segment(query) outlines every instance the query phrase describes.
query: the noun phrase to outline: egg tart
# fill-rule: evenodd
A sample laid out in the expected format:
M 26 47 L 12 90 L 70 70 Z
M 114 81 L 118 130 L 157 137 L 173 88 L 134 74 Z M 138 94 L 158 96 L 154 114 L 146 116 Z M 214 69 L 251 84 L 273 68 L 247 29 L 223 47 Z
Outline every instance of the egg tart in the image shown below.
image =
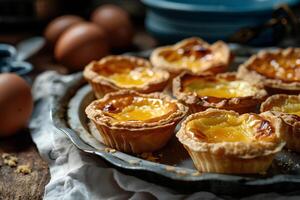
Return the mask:
M 205 110 L 208 108 L 217 108 L 236 111 L 240 113 L 251 112 L 255 111 L 256 107 L 266 98 L 267 94 L 261 85 L 251 83 L 237 78 L 235 73 L 222 73 L 215 75 L 209 74 L 199 75 L 195 75 L 188 73 L 184 73 L 174 79 L 173 80 L 173 95 L 179 100 L 189 107 L 191 112 L 193 113 Z
M 176 135 L 179 140 L 185 147 L 192 159 L 196 168 L 201 172 L 231 173 L 236 174 L 248 174 L 265 172 L 271 164 L 275 154 L 281 150 L 285 143 L 278 138 L 278 133 L 284 129 L 281 123 L 281 120 L 274 117 L 248 113 L 240 115 L 237 112 L 211 108 L 205 111 L 193 114 L 189 116 L 183 121 L 180 129 Z
M 124 152 L 133 153 L 151 152 L 159 149 L 165 145 L 174 134 L 174 130 L 178 122 L 184 117 L 187 112 L 188 108 L 177 101 L 162 93 L 141 94 L 134 91 L 124 90 L 107 94 L 101 99 L 93 101 L 86 109 L 87 116 L 96 126 L 103 139 L 104 143 L 108 146 Z
M 97 98 L 101 98 L 104 94 L 115 91 L 122 90 L 134 90 L 141 93 L 149 93 L 163 90 L 166 85 L 167 85 L 169 77 L 169 73 L 166 71 L 158 69 L 154 69 L 151 65 L 150 62 L 144 59 L 130 56 L 109 56 L 104 58 L 99 61 L 94 61 L 87 65 L 84 70 L 83 74 L 86 80 L 90 83 Z
M 298 152 L 300 152 L 300 96 L 293 95 L 277 94 L 279 95 L 274 95 L 270 97 L 264 102 L 262 103 L 261 108 L 261 112 L 270 111 L 275 116 L 282 119 L 284 123 L 287 127 L 287 131 L 281 134 L 281 138 L 285 140 L 286 142 L 286 147 L 291 150 Z
M 211 45 L 199 38 L 193 37 L 181 41 L 171 46 L 165 46 L 155 49 L 152 53 L 150 58 L 151 62 L 155 67 L 159 68 L 164 69 L 170 72 L 171 76 L 177 75 L 184 71 L 188 71 L 197 74 L 204 72 L 210 72 L 217 73 L 226 71 L 230 62 L 230 50 L 228 46 L 222 41 L 218 41 Z
M 250 59 L 240 66 L 238 70 L 238 76 L 246 80 L 254 82 L 259 82 L 263 83 L 269 93 L 274 94 L 280 93 L 293 94 L 298 94 L 300 91 L 300 48 L 289 48 L 287 49 L 282 49 L 271 51 L 260 51 L 257 55 L 253 55 Z

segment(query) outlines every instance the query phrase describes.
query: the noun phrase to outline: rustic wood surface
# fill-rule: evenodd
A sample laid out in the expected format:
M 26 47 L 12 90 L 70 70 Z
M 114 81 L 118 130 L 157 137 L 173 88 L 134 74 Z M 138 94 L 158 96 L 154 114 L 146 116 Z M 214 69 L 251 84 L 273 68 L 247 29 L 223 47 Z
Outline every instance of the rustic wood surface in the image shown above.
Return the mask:
M 45 185 L 47 184 L 50 178 L 49 173 L 48 167 L 46 162 L 42 160 L 34 144 L 31 139 L 29 131 L 23 130 L 17 135 L 9 138 L 1 139 L 0 142 L 0 198 L 1 200 L 20 199 L 29 199 L 31 200 L 42 199 Z M 2 157 L 3 153 L 8 153 L 17 157 L 18 159 L 18 165 L 28 165 L 32 170 L 32 172 L 28 174 L 16 173 L 16 167 L 11 167 L 4 164 Z
M 29 199 L 31 200 L 42 199 L 43 197 L 45 185 L 49 182 L 50 178 L 49 170 L 46 162 L 40 156 L 36 147 L 31 138 L 29 130 L 21 130 L 18 134 L 12 137 L 6 138 L 0 138 L 0 200 L 16 200 L 20 199 L 25 200 Z M 3 153 L 8 153 L 12 155 L 17 157 L 18 161 L 18 165 L 28 165 L 33 171 L 29 174 L 22 174 L 16 172 L 17 167 L 11 167 L 4 164 L 4 160 L 2 157 Z M 31 34 L 23 33 L 18 33 L 14 34 L 10 33 L 11 34 L 0 34 L 0 42 L 14 44 L 34 35 Z M 47 69 L 42 69 L 36 68 L 33 73 L 29 74 L 32 80 L 41 72 Z M 45 60 L 40 62 L 47 62 L 51 59 L 46 59 L 49 55 L 44 57 Z M 35 58 L 31 61 L 35 62 Z M 37 59 L 38 55 L 34 57 L 36 57 Z
M 31 200 L 42 199 L 43 197 L 45 185 L 49 182 L 50 178 L 49 170 L 46 162 L 41 158 L 35 145 L 32 140 L 28 130 L 23 130 L 18 134 L 9 138 L 0 138 L 0 200 L 20 199 L 25 200 L 29 199 Z M 34 80 L 36 76 L 45 71 L 50 70 L 58 71 L 59 73 L 64 74 L 68 73 L 68 69 L 58 63 L 56 63 L 53 57 L 53 51 L 47 48 L 44 48 L 29 60 L 34 66 L 34 70 L 29 75 L 32 81 Z M 138 30 L 134 40 L 134 48 L 130 49 L 130 51 L 145 50 L 154 47 L 156 44 L 155 40 L 148 35 L 142 30 Z M 3 153 L 8 153 L 17 157 L 19 165 L 28 165 L 32 168 L 32 172 L 26 175 L 15 172 L 16 167 L 10 167 L 4 164 L 2 157 Z M 0 34 L 0 42 L 15 44 L 25 39 L 35 35 L 20 33 L 13 34 Z M 116 52 L 116 54 L 123 53 L 122 52 Z

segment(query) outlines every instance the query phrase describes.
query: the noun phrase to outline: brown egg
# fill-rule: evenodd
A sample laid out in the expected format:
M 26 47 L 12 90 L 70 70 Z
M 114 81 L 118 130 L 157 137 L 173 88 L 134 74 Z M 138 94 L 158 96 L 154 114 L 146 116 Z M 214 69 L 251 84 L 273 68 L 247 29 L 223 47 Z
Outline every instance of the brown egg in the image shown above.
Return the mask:
M 65 30 L 66 30 L 72 26 L 79 23 L 84 21 L 84 19 L 78 16 L 72 15 L 65 15 L 56 18 L 49 23 L 45 30 L 44 35 L 48 43 L 52 46 L 54 46 L 59 38 Z
M 59 39 L 55 47 L 55 58 L 60 62 L 68 67 L 71 71 L 82 70 L 89 62 L 93 60 L 97 60 L 101 58 L 109 53 L 109 47 L 107 37 L 105 31 L 96 25 L 92 23 L 86 23 L 88 22 L 75 25 L 70 28 L 65 32 L 62 35 Z
M 20 129 L 26 127 L 28 121 L 31 115 L 33 107 L 33 101 L 31 93 L 31 89 L 27 82 L 19 76 L 15 74 L 7 73 L 3 73 L 5 74 L 0 74 L 0 137 L 9 136 L 15 133 Z
M 125 48 L 131 45 L 134 33 L 131 21 L 129 15 L 126 11 L 119 7 L 114 5 L 107 4 L 99 7 L 94 10 L 91 16 L 91 20 L 95 23 L 99 25 L 101 27 L 108 33 L 111 45 L 114 48 Z

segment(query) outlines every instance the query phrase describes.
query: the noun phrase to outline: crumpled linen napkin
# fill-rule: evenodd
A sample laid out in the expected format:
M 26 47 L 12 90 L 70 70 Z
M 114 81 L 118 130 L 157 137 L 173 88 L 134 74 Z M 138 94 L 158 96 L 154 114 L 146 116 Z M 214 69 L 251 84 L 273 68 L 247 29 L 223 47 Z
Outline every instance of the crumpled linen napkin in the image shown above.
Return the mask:
M 49 111 L 50 107 L 49 102 L 50 95 L 61 95 L 62 88 L 67 82 L 72 80 L 73 75 L 63 76 L 51 70 L 40 75 L 36 80 L 33 86 L 33 93 L 36 105 L 30 125 L 31 135 L 43 159 L 48 163 L 51 176 L 50 182 L 45 187 L 44 199 L 48 200 L 57 199 L 75 200 L 96 199 L 172 199 L 208 199 L 223 199 L 212 193 L 201 191 L 188 195 L 179 193 L 171 189 L 147 182 L 136 177 L 123 174 L 114 168 L 108 167 L 102 159 L 92 155 L 89 155 L 77 149 L 64 134 L 54 128 L 51 123 Z M 258 199 L 276 199 L 284 196 L 272 192 L 267 194 L 260 194 L 245 198 Z M 294 196 L 288 196 L 291 198 L 298 198 Z M 289 197 L 285 196 L 286 200 Z

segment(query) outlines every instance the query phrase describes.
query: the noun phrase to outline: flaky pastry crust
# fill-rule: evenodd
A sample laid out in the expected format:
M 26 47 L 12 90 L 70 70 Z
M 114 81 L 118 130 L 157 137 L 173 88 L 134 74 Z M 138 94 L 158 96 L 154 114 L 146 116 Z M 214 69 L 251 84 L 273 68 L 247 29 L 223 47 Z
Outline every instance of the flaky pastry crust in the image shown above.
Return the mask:
M 96 97 L 99 98 L 103 97 L 106 93 L 122 90 L 133 90 L 142 93 L 148 93 L 160 91 L 164 89 L 168 82 L 170 76 L 168 72 L 163 70 L 153 68 L 149 61 L 145 59 L 131 56 L 108 56 L 98 61 L 93 61 L 86 66 L 84 70 L 83 75 L 92 87 Z M 137 67 L 146 67 L 157 73 L 159 75 L 154 79 L 147 81 L 140 85 L 129 87 L 118 85 L 109 78 L 108 75 L 122 69 L 127 67 L 133 69 Z
M 266 99 L 268 93 L 264 89 L 262 85 L 258 84 L 253 84 L 249 83 L 252 87 L 256 89 L 255 95 L 241 97 L 225 98 L 214 97 L 204 96 L 200 96 L 195 93 L 188 93 L 183 91 L 184 82 L 193 79 L 199 79 L 213 81 L 217 82 L 219 80 L 226 80 L 230 81 L 239 80 L 236 76 L 236 73 L 232 72 L 222 73 L 216 75 L 208 74 L 199 75 L 195 75 L 188 73 L 183 73 L 175 78 L 173 81 L 173 94 L 176 98 L 182 102 L 190 108 L 190 112 L 194 113 L 205 110 L 208 108 L 216 108 L 229 110 L 233 110 L 240 113 L 254 112 L 256 108 L 260 103 Z
M 300 117 L 296 115 L 282 112 L 283 111 L 275 111 L 271 109 L 275 106 L 279 106 L 288 99 L 293 99 L 300 102 L 300 95 L 297 96 L 295 95 L 277 94 L 279 95 L 274 95 L 269 97 L 266 101 L 262 103 L 260 110 L 262 112 L 269 111 L 269 113 L 275 117 L 282 119 L 283 122 L 286 127 L 286 131 L 282 132 L 281 132 L 280 136 L 285 142 L 286 140 L 286 148 L 298 152 L 300 152 Z
M 174 133 L 174 130 L 178 122 L 186 115 L 188 108 L 170 97 L 162 93 L 141 94 L 134 91 L 123 90 L 105 95 L 102 99 L 93 101 L 86 109 L 86 113 L 88 117 L 96 126 L 103 138 L 105 144 L 124 152 L 134 153 L 151 152 L 157 150 L 166 144 Z M 159 99 L 165 102 L 170 102 L 173 106 L 171 112 L 153 121 L 119 121 L 108 115 L 103 111 L 103 107 L 113 100 L 122 101 L 122 98 L 129 97 L 139 97 Z
M 286 49 L 279 49 L 271 51 L 263 50 L 257 54 L 252 56 L 243 64 L 239 66 L 238 73 L 238 77 L 246 80 L 250 82 L 263 83 L 265 87 L 270 94 L 286 93 L 287 94 L 298 94 L 300 91 L 300 76 L 299 72 L 295 74 L 297 80 L 288 81 L 289 77 L 285 78 L 285 80 L 281 79 L 278 77 L 265 76 L 267 75 L 260 73 L 250 67 L 252 66 L 259 67 L 261 62 L 269 65 L 269 66 L 278 64 L 271 64 L 272 60 L 269 59 L 275 57 L 273 58 L 279 57 L 277 58 L 283 59 L 285 65 L 289 60 L 291 56 L 296 56 L 300 58 L 300 48 L 288 48 Z M 273 71 L 279 73 L 281 66 L 276 66 L 276 69 Z M 284 68 L 282 71 L 283 75 L 285 73 Z M 271 63 L 265 63 L 269 61 Z
M 258 173 L 267 170 L 271 163 L 275 154 L 283 148 L 284 144 L 278 137 L 280 131 L 284 131 L 284 127 L 280 119 L 273 117 L 267 113 L 259 115 L 270 122 L 274 128 L 272 134 L 274 134 L 273 140 L 260 140 L 260 137 L 252 142 L 248 143 L 242 142 L 227 142 L 209 143 L 190 136 L 187 131 L 187 124 L 191 121 L 203 117 L 208 118 L 220 113 L 227 113 L 235 115 L 239 118 L 239 114 L 233 111 L 230 111 L 210 108 L 203 112 L 196 113 L 189 116 L 183 121 L 180 129 L 176 135 L 179 140 L 187 150 L 192 158 L 196 167 L 199 171 L 206 172 L 231 173 Z M 264 137 L 263 133 L 261 137 Z M 267 136 L 271 136 L 268 133 Z
M 181 41 L 173 45 L 160 47 L 156 48 L 152 53 L 150 57 L 150 60 L 154 67 L 163 69 L 169 71 L 172 77 L 173 77 L 179 74 L 184 71 L 188 71 L 195 74 L 199 74 L 205 72 L 219 73 L 227 70 L 229 64 L 231 59 L 231 55 L 230 50 L 226 43 L 222 41 L 218 41 L 211 45 L 201 39 L 196 37 L 191 37 L 193 38 L 188 38 Z M 161 54 L 167 51 L 171 52 L 173 51 L 177 51 L 182 48 L 184 52 L 184 47 L 190 44 L 197 45 L 203 49 L 202 51 L 208 50 L 213 56 L 217 52 L 221 53 L 217 56 L 216 56 L 211 59 L 204 61 L 202 65 L 198 67 L 198 66 L 194 69 L 189 69 L 175 63 L 169 61 L 163 56 Z M 198 58 L 202 60 L 202 57 Z

